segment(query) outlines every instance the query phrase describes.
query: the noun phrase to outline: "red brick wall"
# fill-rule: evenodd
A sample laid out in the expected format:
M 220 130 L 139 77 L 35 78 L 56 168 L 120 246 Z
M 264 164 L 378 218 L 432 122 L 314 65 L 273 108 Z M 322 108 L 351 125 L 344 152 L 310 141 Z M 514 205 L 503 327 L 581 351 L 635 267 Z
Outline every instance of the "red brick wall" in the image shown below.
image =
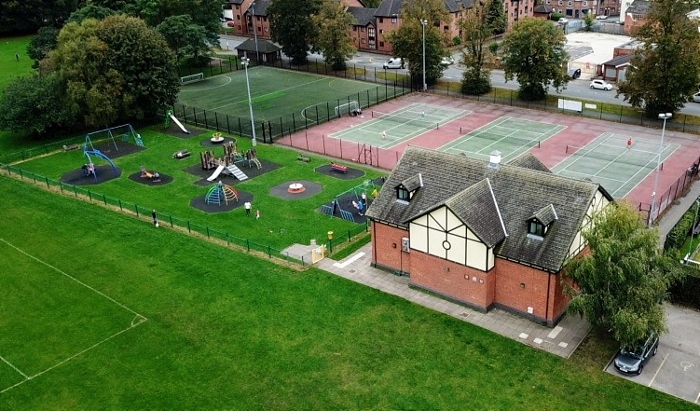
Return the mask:
M 411 273 L 410 280 L 412 284 L 448 296 L 452 298 L 486 310 L 490 307 L 493 301 L 494 289 L 494 273 L 486 273 L 446 260 L 435 257 L 428 254 L 411 250 Z
M 409 231 L 377 223 L 372 223 L 372 260 L 375 265 L 394 270 L 401 270 L 407 272 L 411 272 L 411 253 L 406 253 L 401 251 L 401 239 L 404 237 L 409 237 Z

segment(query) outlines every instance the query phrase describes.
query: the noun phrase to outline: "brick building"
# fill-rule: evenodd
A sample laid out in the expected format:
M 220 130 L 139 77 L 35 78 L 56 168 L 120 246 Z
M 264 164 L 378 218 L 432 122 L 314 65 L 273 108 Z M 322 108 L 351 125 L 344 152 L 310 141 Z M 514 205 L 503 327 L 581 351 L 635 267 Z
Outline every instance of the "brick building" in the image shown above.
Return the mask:
M 506 164 L 500 164 L 500 155 L 492 155 L 491 162 L 409 146 L 366 214 L 372 222 L 372 264 L 377 267 L 410 274 L 410 286 L 428 291 L 484 312 L 496 307 L 525 316 L 534 321 L 552 326 L 558 322 L 569 302 L 563 292 L 561 273 L 566 261 L 584 251 L 585 246 L 581 231 L 591 222 L 591 217 L 609 204 L 613 199 L 601 186 L 586 180 L 577 180 L 555 175 L 531 154 L 526 154 Z

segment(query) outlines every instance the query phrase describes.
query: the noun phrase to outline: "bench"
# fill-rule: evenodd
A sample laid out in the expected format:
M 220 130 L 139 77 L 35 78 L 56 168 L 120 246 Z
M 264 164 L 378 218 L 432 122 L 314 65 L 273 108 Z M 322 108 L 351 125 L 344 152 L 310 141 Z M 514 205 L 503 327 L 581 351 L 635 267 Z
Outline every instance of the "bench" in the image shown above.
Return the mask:
M 173 157 L 176 159 L 182 159 L 190 156 L 192 154 L 188 151 L 190 150 L 182 150 L 173 154 Z
M 298 161 L 307 162 L 307 163 L 311 161 L 309 157 L 304 157 L 306 156 L 299 155 L 297 158 Z
M 337 171 L 344 172 L 342 173 L 347 173 L 349 167 L 334 163 L 331 163 L 331 169 Z
M 73 144 L 71 145 L 63 145 L 64 152 L 65 151 L 70 151 L 75 150 L 81 147 L 81 145 L 77 144 Z

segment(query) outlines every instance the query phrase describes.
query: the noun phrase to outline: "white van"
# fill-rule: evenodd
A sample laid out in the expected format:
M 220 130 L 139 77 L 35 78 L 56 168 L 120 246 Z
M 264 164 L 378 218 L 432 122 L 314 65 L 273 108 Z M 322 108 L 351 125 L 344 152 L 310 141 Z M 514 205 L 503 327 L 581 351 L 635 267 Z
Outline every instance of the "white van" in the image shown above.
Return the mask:
M 400 58 L 391 58 L 383 64 L 383 68 L 386 69 L 403 69 L 404 67 L 404 61 Z

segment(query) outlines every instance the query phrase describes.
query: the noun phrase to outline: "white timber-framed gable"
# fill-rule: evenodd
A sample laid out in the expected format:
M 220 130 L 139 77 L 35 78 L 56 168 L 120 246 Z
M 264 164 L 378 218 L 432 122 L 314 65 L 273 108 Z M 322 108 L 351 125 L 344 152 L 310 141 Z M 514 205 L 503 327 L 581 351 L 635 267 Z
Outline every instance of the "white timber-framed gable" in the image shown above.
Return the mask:
M 418 217 L 409 223 L 409 232 L 411 249 L 422 252 L 463 265 L 486 272 L 494 267 L 494 256 L 493 249 L 486 246 L 472 230 L 446 206 L 442 206 L 430 212 Z
M 580 227 L 573 240 L 569 250 L 568 258 L 572 258 L 579 254 L 586 246 L 583 236 L 583 232 L 592 228 L 593 226 L 594 216 L 603 211 L 611 202 L 604 194 L 601 190 L 597 190 L 587 209 Z

